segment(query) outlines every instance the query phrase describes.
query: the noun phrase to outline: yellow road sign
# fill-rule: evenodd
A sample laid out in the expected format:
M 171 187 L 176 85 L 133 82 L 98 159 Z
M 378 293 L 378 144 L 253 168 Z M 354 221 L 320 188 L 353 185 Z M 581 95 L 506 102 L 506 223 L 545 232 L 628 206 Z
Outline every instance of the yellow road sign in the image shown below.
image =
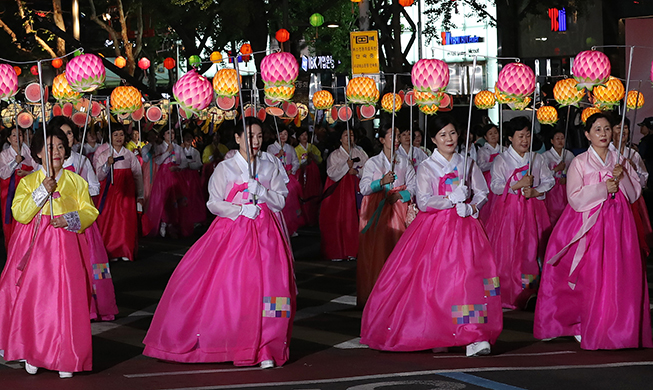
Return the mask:
M 350 32 L 351 60 L 353 74 L 366 74 L 379 73 L 378 38 L 378 31 L 370 31 Z

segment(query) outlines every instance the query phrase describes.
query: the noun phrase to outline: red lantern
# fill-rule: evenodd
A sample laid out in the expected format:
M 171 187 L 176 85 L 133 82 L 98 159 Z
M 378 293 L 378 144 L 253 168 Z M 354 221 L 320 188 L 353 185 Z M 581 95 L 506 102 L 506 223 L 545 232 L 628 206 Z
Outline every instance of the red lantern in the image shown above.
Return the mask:
M 115 58 L 114 64 L 119 68 L 122 68 L 126 66 L 126 60 L 124 57 L 120 56 Z
M 249 55 L 253 53 L 252 48 L 250 44 L 243 44 L 240 49 L 241 54 L 245 55 L 245 56 Z
M 149 68 L 150 66 L 150 60 L 145 57 L 143 57 L 138 61 L 138 65 L 140 69 L 145 70 Z
M 175 67 L 175 63 L 176 64 L 174 59 L 170 57 L 169 57 L 164 60 L 164 67 L 169 70 L 173 69 Z
M 22 69 L 20 67 L 16 66 L 13 67 L 13 68 L 16 73 L 17 76 L 20 76 L 22 72 Z
M 36 76 L 37 75 L 39 74 L 37 65 L 33 65 L 30 69 L 31 74 Z
M 289 40 L 289 32 L 285 29 L 281 29 L 276 32 L 275 37 L 278 42 L 283 43 Z
M 52 61 L 52 65 L 55 69 L 59 69 L 63 64 L 63 63 L 62 59 L 58 58 L 57 58 Z
M 412 6 L 414 4 L 414 0 L 400 0 L 398 1 L 401 6 L 406 7 Z

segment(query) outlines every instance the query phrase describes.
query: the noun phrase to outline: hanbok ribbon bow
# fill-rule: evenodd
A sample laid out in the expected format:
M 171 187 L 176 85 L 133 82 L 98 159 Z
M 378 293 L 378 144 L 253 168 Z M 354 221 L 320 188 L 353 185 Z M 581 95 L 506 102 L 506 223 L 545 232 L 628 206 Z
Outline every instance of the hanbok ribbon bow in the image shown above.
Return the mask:
M 440 178 L 438 190 L 438 194 L 444 196 L 451 192 L 455 183 L 456 187 L 460 182 L 457 167 L 455 167 L 453 171 L 446 174 Z

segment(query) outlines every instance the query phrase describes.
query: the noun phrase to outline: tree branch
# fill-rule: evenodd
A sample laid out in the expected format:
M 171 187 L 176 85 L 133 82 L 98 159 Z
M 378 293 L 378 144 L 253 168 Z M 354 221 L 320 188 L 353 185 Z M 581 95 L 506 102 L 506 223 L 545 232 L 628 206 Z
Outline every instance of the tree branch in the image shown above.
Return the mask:
M 96 9 L 95 7 L 94 0 L 89 0 L 91 11 L 90 19 L 92 20 L 110 34 L 114 43 L 114 50 L 117 57 L 121 55 L 118 42 L 120 41 L 119 37 L 116 31 L 97 17 Z
M 24 52 L 29 53 L 29 51 L 22 47 L 17 38 L 16 35 L 10 27 L 8 26 L 0 19 L 0 26 L 11 38 L 11 42 L 15 44 L 18 48 L 20 50 Z

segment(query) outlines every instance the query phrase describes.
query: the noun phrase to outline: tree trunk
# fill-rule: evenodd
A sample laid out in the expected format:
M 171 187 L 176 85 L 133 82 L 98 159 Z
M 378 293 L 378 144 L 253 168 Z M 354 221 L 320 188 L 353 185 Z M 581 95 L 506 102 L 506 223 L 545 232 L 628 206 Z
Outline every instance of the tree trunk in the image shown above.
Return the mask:
M 119 13 L 119 17 L 121 28 L 121 37 L 123 44 L 125 55 L 127 62 L 127 72 L 133 77 L 136 65 L 134 53 L 132 46 L 129 41 L 128 34 L 128 28 L 122 2 L 122 0 L 117 0 L 117 4 Z
M 53 13 L 54 21 L 57 27 L 61 29 L 62 31 L 66 31 L 64 22 L 62 14 L 61 0 L 53 0 Z M 62 56 L 66 54 L 65 47 L 65 41 L 60 38 L 56 38 L 56 50 L 58 56 Z

